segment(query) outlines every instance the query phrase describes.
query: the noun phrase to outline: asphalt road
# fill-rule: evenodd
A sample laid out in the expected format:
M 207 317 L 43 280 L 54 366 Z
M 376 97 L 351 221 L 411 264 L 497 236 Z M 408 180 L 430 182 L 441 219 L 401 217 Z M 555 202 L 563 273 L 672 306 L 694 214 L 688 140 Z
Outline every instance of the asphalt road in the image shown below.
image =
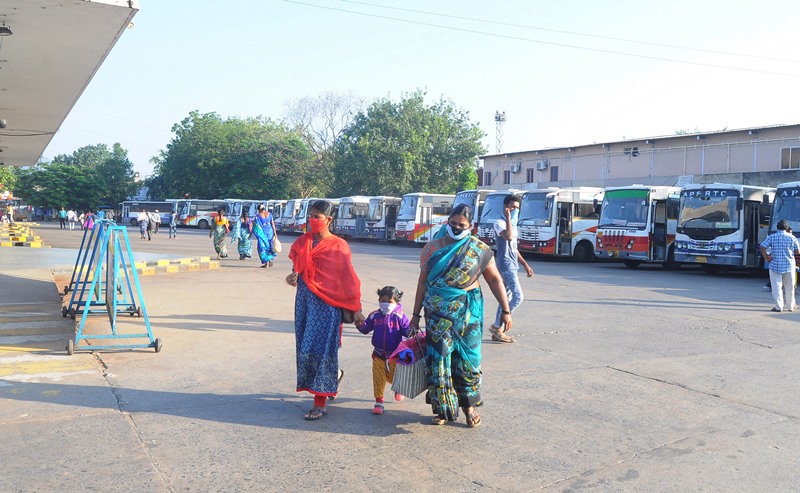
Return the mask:
M 800 313 L 771 313 L 771 295 L 761 290 L 765 279 L 742 274 L 705 275 L 698 268 L 664 272 L 658 265 L 631 270 L 617 264 L 532 260 L 535 276 L 522 281 L 526 299 L 514 315 L 515 344 L 492 343 L 486 336 L 483 347 L 483 425 L 469 430 L 464 421 L 439 427 L 430 425 L 430 409 L 421 398 L 396 403 L 389 397 L 384 416 L 372 416 L 370 341 L 351 327 L 345 327 L 340 362 L 346 373 L 340 393 L 323 420 L 309 423 L 301 418 L 311 405 L 310 395 L 295 393 L 293 290 L 282 281 L 291 267 L 284 252 L 272 269 L 260 269 L 257 261 L 223 260 L 220 270 L 157 275 L 142 279 L 152 329 L 165 345 L 161 354 L 146 350 L 75 354 L 46 353 L 55 363 L 80 362 L 80 370 L 41 372 L 26 376 L 0 374 L 0 491 L 427 491 L 697 491 L 730 492 L 799 491 Z M 364 309 L 377 309 L 376 289 L 389 283 L 398 286 L 412 303 L 420 248 L 353 242 L 354 262 L 361 280 Z M 169 256 L 210 255 L 213 251 L 205 232 L 180 229 L 178 240 L 167 240 L 166 229 L 149 243 L 130 228 L 134 250 Z M 50 254 L 28 250 L 29 262 L 0 262 L 7 277 L 17 283 L 33 268 L 43 271 L 56 248 L 73 255 L 81 236 L 48 224 L 36 229 L 53 248 Z M 91 321 L 94 331 L 108 331 L 108 320 L 98 316 Z M 486 324 L 497 306 L 488 298 Z M 131 318 L 122 328 L 143 323 Z

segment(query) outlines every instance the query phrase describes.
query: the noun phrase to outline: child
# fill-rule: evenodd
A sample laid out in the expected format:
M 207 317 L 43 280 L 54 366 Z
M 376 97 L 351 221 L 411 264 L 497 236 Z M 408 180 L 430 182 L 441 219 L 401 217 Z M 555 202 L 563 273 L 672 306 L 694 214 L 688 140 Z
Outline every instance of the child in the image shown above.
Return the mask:
M 377 291 L 380 309 L 372 312 L 358 329 L 361 333 L 366 334 L 373 331 L 372 340 L 373 349 L 372 357 L 373 380 L 375 403 L 372 413 L 376 415 L 384 414 L 384 391 L 386 384 L 393 381 L 395 370 L 395 363 L 387 362 L 388 359 L 398 346 L 404 337 L 410 337 L 410 319 L 402 312 L 402 307 L 399 303 L 403 293 L 393 286 L 386 286 Z M 402 394 L 395 394 L 395 400 L 399 401 L 403 399 Z

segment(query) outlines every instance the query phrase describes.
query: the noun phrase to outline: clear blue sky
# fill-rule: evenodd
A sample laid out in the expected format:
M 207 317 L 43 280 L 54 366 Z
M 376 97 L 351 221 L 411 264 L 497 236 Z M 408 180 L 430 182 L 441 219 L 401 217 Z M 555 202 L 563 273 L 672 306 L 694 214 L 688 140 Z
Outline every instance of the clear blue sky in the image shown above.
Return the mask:
M 230 116 L 264 116 L 280 120 L 290 99 L 329 92 L 351 93 L 368 101 L 385 96 L 395 99 L 418 88 L 426 90 L 431 101 L 442 95 L 469 112 L 487 135 L 483 141 L 489 153 L 495 153 L 495 110 L 506 111 L 504 152 L 672 134 L 681 129 L 708 131 L 800 122 L 799 104 L 800 70 L 800 2 L 793 0 L 769 1 L 676 0 L 671 2 L 644 0 L 515 0 L 492 2 L 472 0 L 394 1 L 303 0 L 303 4 L 280 0 L 141 0 L 134 27 L 124 33 L 46 150 L 45 160 L 90 144 L 121 142 L 137 170 L 146 176 L 152 172 L 150 161 L 172 138 L 171 127 L 194 110 Z M 394 7 L 442 14 L 433 15 L 390 8 Z

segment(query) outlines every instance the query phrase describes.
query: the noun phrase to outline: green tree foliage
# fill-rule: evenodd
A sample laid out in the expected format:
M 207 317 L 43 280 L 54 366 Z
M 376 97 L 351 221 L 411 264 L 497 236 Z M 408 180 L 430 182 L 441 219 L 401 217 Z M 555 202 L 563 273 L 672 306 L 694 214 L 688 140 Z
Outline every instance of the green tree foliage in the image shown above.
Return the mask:
M 232 118 L 224 119 L 215 113 L 201 114 L 195 111 L 173 128 L 174 137 L 160 155 L 152 160 L 155 164 L 154 174 L 147 182 L 152 197 L 168 198 L 181 197 L 188 193 L 195 198 L 221 198 L 232 197 L 273 199 L 300 196 L 313 186 L 305 172 L 312 157 L 307 145 L 293 132 L 267 119 L 259 118 Z
M 484 135 L 476 123 L 470 122 L 468 113 L 455 107 L 452 102 L 442 99 L 431 105 L 425 105 L 425 92 L 417 91 L 396 102 L 386 99 L 376 100 L 363 112 L 356 115 L 352 124 L 347 127 L 337 143 L 334 192 L 337 196 L 383 194 L 399 196 L 408 192 L 454 193 L 469 182 L 465 169 L 474 174 L 474 158 L 485 151 L 480 142 Z
M 73 207 L 80 210 L 95 209 L 100 205 L 115 206 L 126 199 L 134 191 L 133 167 L 127 156 L 127 151 L 117 143 L 110 149 L 104 144 L 92 145 L 79 148 L 71 155 L 64 154 L 56 156 L 51 163 L 41 163 L 35 167 L 21 171 L 18 177 L 15 194 L 26 199 L 29 204 L 45 207 Z
M 14 167 L 8 166 L 0 167 L 0 192 L 9 191 L 14 191 L 17 177 Z

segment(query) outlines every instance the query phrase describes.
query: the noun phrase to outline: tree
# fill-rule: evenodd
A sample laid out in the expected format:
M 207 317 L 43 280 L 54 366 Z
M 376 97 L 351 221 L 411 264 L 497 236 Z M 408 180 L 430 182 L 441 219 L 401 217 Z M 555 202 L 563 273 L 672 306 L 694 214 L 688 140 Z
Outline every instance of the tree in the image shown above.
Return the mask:
M 0 192 L 14 191 L 17 178 L 17 173 L 13 167 L 9 166 L 0 167 Z
M 263 118 L 230 118 L 224 119 L 215 113 L 201 114 L 195 111 L 171 129 L 175 135 L 162 153 L 155 160 L 154 175 L 146 182 L 155 188 L 164 197 L 181 197 L 188 193 L 193 197 L 216 198 L 234 197 L 255 198 L 288 198 L 292 196 L 301 196 L 311 187 L 303 171 L 311 157 L 309 149 L 296 134 L 282 125 Z
M 349 94 L 339 94 L 328 92 L 315 97 L 298 98 L 287 103 L 284 122 L 296 132 L 314 154 L 314 159 L 304 171 L 308 181 L 317 182 L 319 189 L 316 195 L 326 196 L 334 182 L 334 175 L 336 144 L 345 128 L 351 123 L 354 115 L 364 107 L 364 100 Z
M 22 170 L 18 177 L 15 191 L 17 196 L 24 197 L 29 204 L 47 208 L 73 207 L 79 210 L 96 210 L 98 205 L 102 204 L 101 197 L 105 194 L 104 183 L 100 178 L 96 169 L 85 166 L 79 166 L 57 163 L 41 163 L 35 167 Z
M 106 144 L 89 145 L 79 148 L 70 155 L 63 154 L 55 156 L 52 162 L 77 168 L 95 169 L 97 179 L 101 181 L 101 191 L 98 197 L 94 197 L 92 201 L 100 205 L 106 205 L 115 206 L 128 198 L 135 190 L 133 166 L 127 156 L 127 152 L 119 143 L 115 143 L 110 150 Z
M 443 98 L 431 105 L 425 105 L 425 92 L 419 91 L 403 96 L 399 102 L 383 99 L 374 101 L 365 112 L 359 112 L 336 144 L 335 182 L 334 189 L 336 195 L 343 196 L 360 194 L 371 195 L 385 194 L 398 196 L 410 192 L 453 193 L 470 182 L 464 169 L 474 174 L 474 157 L 486 151 L 480 143 L 484 135 L 476 123 L 470 122 L 468 113 L 455 107 L 452 102 Z

